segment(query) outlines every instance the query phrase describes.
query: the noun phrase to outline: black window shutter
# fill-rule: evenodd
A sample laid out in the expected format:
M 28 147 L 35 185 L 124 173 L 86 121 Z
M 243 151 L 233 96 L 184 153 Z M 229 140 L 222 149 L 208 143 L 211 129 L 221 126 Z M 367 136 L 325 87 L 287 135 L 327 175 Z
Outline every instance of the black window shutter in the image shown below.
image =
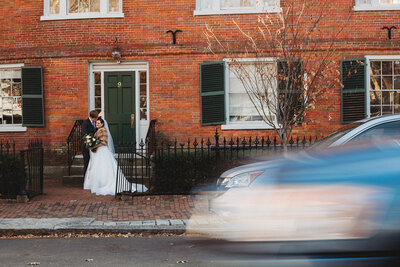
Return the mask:
M 224 66 L 224 62 L 214 62 L 212 63 L 202 63 L 200 72 L 201 76 L 200 82 L 201 94 L 201 121 L 202 125 L 206 125 L 225 124 L 225 87 Z
M 292 108 L 291 113 L 289 119 L 292 120 L 294 113 L 301 109 L 303 93 L 302 87 L 303 85 L 302 78 L 298 77 L 303 75 L 303 66 L 302 61 L 298 60 L 293 61 L 289 66 L 286 60 L 280 60 L 277 65 L 278 67 L 278 79 L 279 101 L 291 101 L 290 105 Z M 283 110 L 279 110 L 277 121 L 280 122 L 282 118 L 281 111 Z M 303 115 L 297 119 L 297 123 L 301 124 L 303 121 Z M 283 78 L 288 79 L 283 81 L 282 80 Z M 288 94 L 296 94 L 294 96 Z M 289 71 L 289 67 L 291 68 Z
M 44 119 L 44 108 L 43 85 L 43 72 L 42 67 L 22 67 L 22 122 L 23 126 L 29 126 L 44 127 L 45 124 Z
M 365 79 L 366 67 L 366 62 L 363 58 L 361 59 L 347 59 L 341 60 L 341 81 L 342 85 L 341 92 L 341 117 L 342 123 L 349 123 L 366 118 L 366 83 Z

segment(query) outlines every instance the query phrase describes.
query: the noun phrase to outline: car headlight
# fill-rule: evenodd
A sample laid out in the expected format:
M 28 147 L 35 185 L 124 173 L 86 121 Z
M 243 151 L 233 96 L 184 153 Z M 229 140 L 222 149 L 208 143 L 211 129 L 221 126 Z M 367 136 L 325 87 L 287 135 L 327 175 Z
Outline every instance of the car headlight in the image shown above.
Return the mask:
M 245 187 L 249 186 L 254 179 L 258 176 L 264 172 L 262 171 L 257 171 L 253 172 L 250 172 L 242 173 L 232 177 L 227 177 L 221 182 L 221 186 L 223 186 L 227 188 L 238 187 Z

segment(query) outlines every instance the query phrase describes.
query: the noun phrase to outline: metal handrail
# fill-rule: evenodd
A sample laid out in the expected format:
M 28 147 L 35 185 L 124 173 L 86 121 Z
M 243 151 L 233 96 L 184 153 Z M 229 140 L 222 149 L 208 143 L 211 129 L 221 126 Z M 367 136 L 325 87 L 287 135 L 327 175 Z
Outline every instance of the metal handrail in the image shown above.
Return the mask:
M 146 142 L 148 145 L 147 149 L 148 155 L 151 155 L 155 150 L 156 142 L 155 129 L 157 120 L 151 120 L 149 126 L 146 136 Z
M 82 135 L 81 131 L 83 120 L 76 120 L 73 126 L 67 139 L 67 145 L 68 153 L 67 155 L 68 175 L 71 175 L 71 168 L 73 161 L 75 157 L 81 149 L 82 141 Z

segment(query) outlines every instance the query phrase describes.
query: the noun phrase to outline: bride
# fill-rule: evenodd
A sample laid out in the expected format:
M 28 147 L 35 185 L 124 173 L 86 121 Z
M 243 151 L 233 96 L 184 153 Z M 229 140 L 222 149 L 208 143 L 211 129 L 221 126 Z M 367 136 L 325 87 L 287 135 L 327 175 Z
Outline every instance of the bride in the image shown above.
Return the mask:
M 113 153 L 114 149 L 111 135 L 109 131 L 107 123 L 100 116 L 96 122 L 97 131 L 94 136 L 101 142 L 90 150 L 90 159 L 84 181 L 84 189 L 90 189 L 92 193 L 100 195 L 114 195 L 116 188 L 116 178 L 118 167 Z M 138 186 L 138 191 L 147 191 L 147 187 L 143 186 Z M 132 188 L 136 188 L 136 184 L 133 184 Z M 125 179 L 120 169 L 120 174 Z

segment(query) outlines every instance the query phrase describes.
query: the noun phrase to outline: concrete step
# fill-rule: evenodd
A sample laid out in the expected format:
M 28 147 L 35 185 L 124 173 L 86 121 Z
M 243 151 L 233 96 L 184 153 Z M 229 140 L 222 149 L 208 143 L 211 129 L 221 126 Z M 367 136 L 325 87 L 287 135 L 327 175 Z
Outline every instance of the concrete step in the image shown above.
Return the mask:
M 72 175 L 68 176 L 63 176 L 62 183 L 63 185 L 68 186 L 79 187 L 83 187 L 84 180 L 84 176 L 82 175 Z M 129 182 L 133 183 L 137 183 L 141 184 L 142 183 L 148 186 L 150 179 L 150 177 L 148 176 L 126 176 L 126 178 Z
M 77 175 L 63 176 L 62 183 L 63 185 L 68 186 L 79 187 L 83 187 L 84 180 L 84 176 L 81 174 L 82 175 Z

